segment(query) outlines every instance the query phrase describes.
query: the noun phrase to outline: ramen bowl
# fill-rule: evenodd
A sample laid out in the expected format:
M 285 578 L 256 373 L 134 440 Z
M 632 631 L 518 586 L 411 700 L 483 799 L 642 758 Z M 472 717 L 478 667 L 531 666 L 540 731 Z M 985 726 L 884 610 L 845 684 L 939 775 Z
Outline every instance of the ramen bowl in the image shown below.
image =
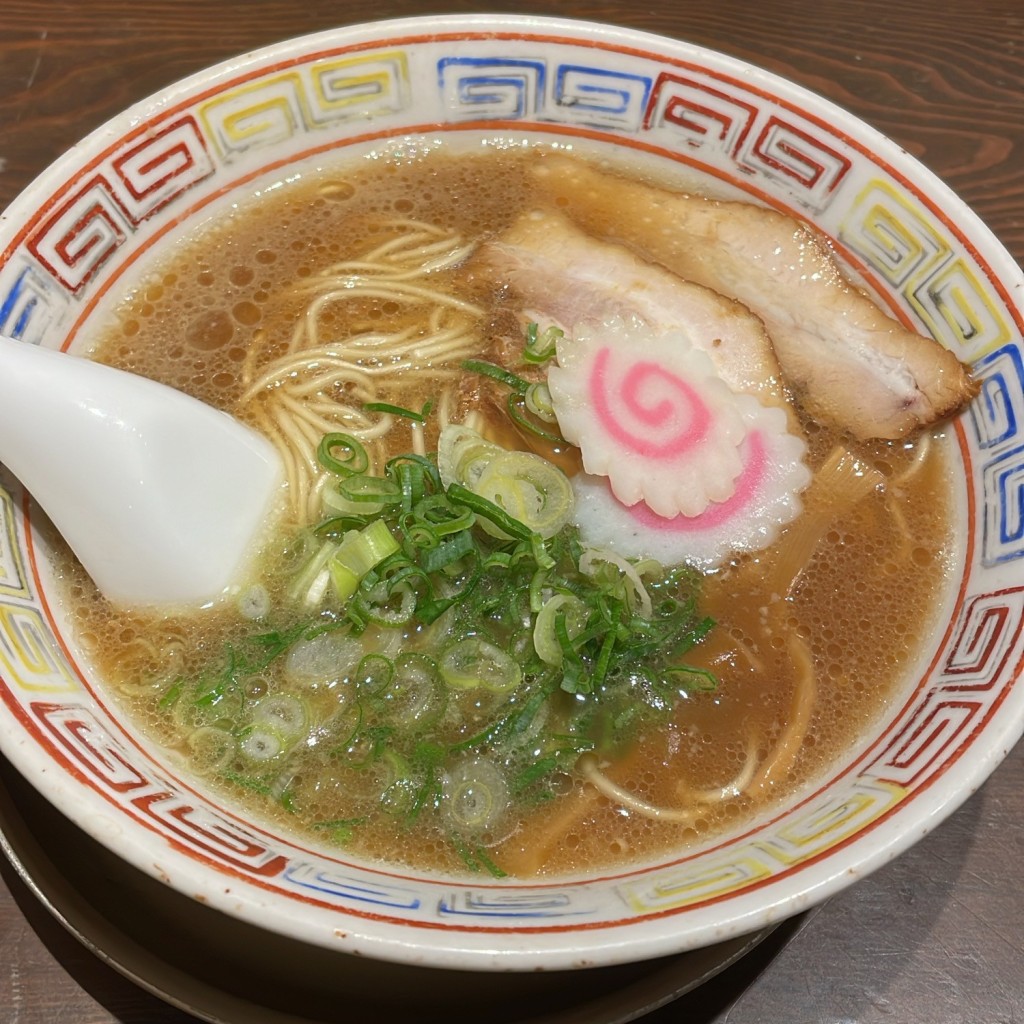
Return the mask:
M 592 876 L 524 880 L 443 875 L 360 860 L 247 816 L 178 768 L 126 718 L 80 645 L 62 608 L 37 507 L 7 473 L 0 480 L 0 748 L 56 808 L 123 860 L 225 915 L 316 946 L 383 960 L 441 968 L 514 971 L 602 966 L 662 956 L 753 933 L 805 910 L 893 858 L 946 817 L 981 784 L 1021 734 L 1024 699 L 1014 684 L 1021 665 L 1024 537 L 1018 506 L 1024 395 L 1019 269 L 985 227 L 949 190 L 893 143 L 831 104 L 769 73 L 689 44 L 608 26 L 533 17 L 452 16 L 352 26 L 271 46 L 186 79 L 105 124 L 43 173 L 7 210 L 0 225 L 0 331 L 28 343 L 80 352 L 90 346 L 98 324 L 143 268 L 222 208 L 314 161 L 339 160 L 393 147 L 481 136 L 603 148 L 699 173 L 727 188 L 806 220 L 820 231 L 895 317 L 936 340 L 974 368 L 981 395 L 949 428 L 960 544 L 938 615 L 895 699 L 862 739 L 783 805 L 701 845 Z

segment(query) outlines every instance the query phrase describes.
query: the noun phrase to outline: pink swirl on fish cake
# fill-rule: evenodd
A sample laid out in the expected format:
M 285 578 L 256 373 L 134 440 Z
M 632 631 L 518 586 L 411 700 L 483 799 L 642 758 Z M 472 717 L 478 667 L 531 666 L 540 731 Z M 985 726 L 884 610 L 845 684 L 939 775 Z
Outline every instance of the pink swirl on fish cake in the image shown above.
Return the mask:
M 746 435 L 743 406 L 757 399 L 731 391 L 705 352 L 695 349 L 682 333 L 655 334 L 641 322 L 614 320 L 580 328 L 558 343 L 557 365 L 548 368 L 548 382 L 554 411 L 564 437 L 579 447 L 586 472 L 608 478 L 613 493 L 627 506 L 642 500 L 661 516 L 698 515 L 712 503 L 729 499 L 743 467 L 738 448 Z
M 737 481 L 733 495 L 724 502 L 713 502 L 702 512 L 695 516 L 677 515 L 673 517 L 665 517 L 658 514 L 642 501 L 630 506 L 624 506 L 632 517 L 649 529 L 685 532 L 699 531 L 717 527 L 748 510 L 759 497 L 766 474 L 767 463 L 764 439 L 761 431 L 749 433 L 741 449 L 743 468 Z
M 710 504 L 696 516 L 661 516 L 643 502 L 625 504 L 615 496 L 606 477 L 582 473 L 572 478 L 576 502 L 574 518 L 584 544 L 609 548 L 626 558 L 653 558 L 665 565 L 688 563 L 704 569 L 719 565 L 733 554 L 764 549 L 774 542 L 779 530 L 798 516 L 802 507 L 800 496 L 812 477 L 804 461 L 806 442 L 785 430 L 785 418 L 778 409 L 763 409 L 761 413 L 748 419 L 749 431 L 741 447 L 743 466 L 734 492 L 727 500 Z
M 611 350 L 606 346 L 598 350 L 594 358 L 589 381 L 590 397 L 605 429 L 625 448 L 651 460 L 671 460 L 691 450 L 707 438 L 712 419 L 711 411 L 694 386 L 662 365 L 648 361 L 639 361 L 630 365 L 617 392 L 625 411 L 641 424 L 654 429 L 669 427 L 675 431 L 660 442 L 651 436 L 643 437 L 629 430 L 618 417 L 609 398 L 608 372 Z M 682 402 L 674 403 L 667 397 L 652 404 L 645 404 L 645 386 L 653 380 L 666 385 L 680 396 Z M 682 424 L 678 425 L 679 419 L 685 416 Z

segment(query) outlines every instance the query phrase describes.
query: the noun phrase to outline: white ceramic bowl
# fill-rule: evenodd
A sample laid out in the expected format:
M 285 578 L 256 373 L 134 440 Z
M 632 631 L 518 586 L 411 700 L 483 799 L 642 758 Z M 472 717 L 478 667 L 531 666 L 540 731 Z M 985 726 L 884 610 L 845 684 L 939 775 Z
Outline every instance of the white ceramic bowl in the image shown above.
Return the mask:
M 462 16 L 375 23 L 285 42 L 203 72 L 130 109 L 70 150 L 15 201 L 0 222 L 0 331 L 32 343 L 74 348 L 85 344 L 98 310 L 129 282 L 133 268 L 206 213 L 214 198 L 247 193 L 260 176 L 315 154 L 344 156 L 346 147 L 422 132 L 438 135 L 476 130 L 590 139 L 702 170 L 810 221 L 826 233 L 896 314 L 975 365 L 982 395 L 954 427 L 960 455 L 956 483 L 966 542 L 947 600 L 947 627 L 930 636 L 896 706 L 857 750 L 793 803 L 752 829 L 657 864 L 589 880 L 538 884 L 446 880 L 381 869 L 315 850 L 244 820 L 206 795 L 153 755 L 76 656 L 75 642 L 49 599 L 32 506 L 9 476 L 0 477 L 0 740 L 5 755 L 66 815 L 130 863 L 230 915 L 311 943 L 409 964 L 480 969 L 553 969 L 624 962 L 711 944 L 796 914 L 882 864 L 922 836 L 976 789 L 1015 742 L 1024 723 L 1024 693 L 1013 685 L 1021 664 L 1024 587 L 1020 476 L 1024 470 L 1020 271 L 982 224 L 950 191 L 894 144 L 833 105 L 771 74 L 689 44 L 607 26 L 525 17 Z

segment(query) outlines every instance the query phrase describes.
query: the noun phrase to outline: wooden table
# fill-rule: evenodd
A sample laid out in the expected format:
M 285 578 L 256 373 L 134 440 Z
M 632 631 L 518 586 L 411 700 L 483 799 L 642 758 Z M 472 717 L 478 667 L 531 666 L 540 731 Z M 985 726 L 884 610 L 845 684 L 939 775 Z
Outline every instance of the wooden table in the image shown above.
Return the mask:
M 856 0 L 638 0 L 519 0 L 518 4 L 422 0 L 382 0 L 368 9 L 331 0 L 4 0 L 0 7 L 0 209 L 69 144 L 125 106 L 186 74 L 239 52 L 346 21 L 429 13 L 509 10 L 603 20 L 695 41 L 766 67 L 824 94 L 891 136 L 936 172 L 982 216 L 1018 260 L 1024 257 L 1024 7 L 1019 0 Z M 979 793 L 912 851 L 830 902 L 809 918 L 780 932 L 712 983 L 649 1016 L 651 1022 L 856 1022 L 860 1024 L 989 1024 L 1024 1020 L 1024 749 L 1019 746 Z M 185 1024 L 193 1018 L 140 990 L 78 944 L 45 912 L 15 873 L 7 869 L 0 883 L 0 1024 Z

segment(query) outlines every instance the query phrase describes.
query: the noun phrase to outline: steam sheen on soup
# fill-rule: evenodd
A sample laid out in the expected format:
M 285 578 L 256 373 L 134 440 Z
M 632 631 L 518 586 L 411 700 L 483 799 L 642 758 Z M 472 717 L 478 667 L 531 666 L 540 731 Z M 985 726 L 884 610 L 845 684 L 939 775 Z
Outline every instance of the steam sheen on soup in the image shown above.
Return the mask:
M 560 357 L 539 350 L 559 338 L 479 252 L 528 212 L 543 207 L 572 215 L 572 203 L 541 194 L 534 171 L 544 151 L 501 147 L 469 154 L 435 151 L 313 168 L 224 212 L 139 279 L 96 348 L 97 359 L 168 383 L 246 420 L 278 442 L 288 469 L 285 524 L 239 593 L 202 610 L 127 611 L 109 606 L 70 558 L 62 567 L 72 625 L 98 671 L 150 739 L 190 772 L 263 819 L 349 854 L 434 871 L 546 876 L 614 869 L 720 836 L 816 780 L 892 703 L 940 604 L 955 552 L 943 434 L 934 428 L 900 440 L 859 440 L 808 415 L 795 398 L 785 412 L 811 476 L 799 496 L 801 515 L 777 526 L 771 545 L 689 568 L 593 554 L 571 522 L 546 540 L 511 534 L 450 496 L 431 474 L 443 428 L 465 427 L 482 463 L 467 475 L 467 491 L 493 455 L 524 450 L 569 479 L 583 472 L 580 451 L 560 437 L 545 388 L 528 392 Z M 337 560 L 347 536 L 377 521 L 389 532 L 365 541 L 366 573 Z M 605 239 L 616 240 L 630 212 L 608 208 Z M 539 319 L 533 362 L 523 360 L 527 325 Z M 509 487 L 540 488 L 530 470 Z

